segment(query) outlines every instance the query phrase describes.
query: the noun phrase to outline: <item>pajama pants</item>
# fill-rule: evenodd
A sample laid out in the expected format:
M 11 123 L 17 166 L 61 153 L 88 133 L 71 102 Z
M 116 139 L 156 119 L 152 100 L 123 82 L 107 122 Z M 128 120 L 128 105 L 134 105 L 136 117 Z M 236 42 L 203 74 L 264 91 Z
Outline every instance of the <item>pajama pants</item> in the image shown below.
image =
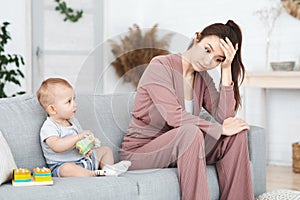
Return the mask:
M 220 191 L 220 200 L 254 200 L 254 195 L 251 176 L 248 147 L 247 135 L 246 130 L 232 136 L 221 136 L 217 141 L 206 135 L 195 125 L 190 124 L 177 128 L 173 129 L 152 140 L 143 146 L 130 151 L 120 151 L 120 160 L 130 160 L 132 163 L 130 170 L 156 168 L 163 168 L 176 165 L 178 169 L 179 180 L 181 189 L 182 200 L 209 200 L 210 198 L 206 176 L 206 164 L 215 164 L 218 175 Z

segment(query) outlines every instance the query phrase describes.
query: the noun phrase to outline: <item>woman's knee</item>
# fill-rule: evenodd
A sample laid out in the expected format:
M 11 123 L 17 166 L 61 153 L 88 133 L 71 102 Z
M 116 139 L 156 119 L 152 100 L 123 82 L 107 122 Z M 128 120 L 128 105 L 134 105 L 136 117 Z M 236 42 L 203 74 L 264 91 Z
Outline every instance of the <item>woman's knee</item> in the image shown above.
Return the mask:
M 237 134 L 237 139 L 241 141 L 247 141 L 248 140 L 247 133 L 249 131 L 246 130 L 244 130 L 240 132 Z
M 202 131 L 201 131 L 199 127 L 193 124 L 184 124 L 183 126 L 179 127 L 180 136 L 181 135 L 185 137 L 185 138 L 189 138 L 194 140 L 197 139 L 202 141 L 203 140 L 204 142 L 204 135 Z
M 247 130 L 243 130 L 245 131 L 242 131 L 232 136 L 228 137 L 229 141 L 230 141 L 235 145 L 241 146 L 239 145 L 247 146 L 248 144 Z
M 204 139 L 204 135 L 202 131 L 201 131 L 199 127 L 193 124 L 185 124 L 179 128 L 178 134 L 181 135 L 178 137 L 180 145 L 186 145 L 190 146 L 192 144 L 190 143 L 196 142 L 200 144 L 202 145 L 200 146 L 204 146 L 205 141 Z

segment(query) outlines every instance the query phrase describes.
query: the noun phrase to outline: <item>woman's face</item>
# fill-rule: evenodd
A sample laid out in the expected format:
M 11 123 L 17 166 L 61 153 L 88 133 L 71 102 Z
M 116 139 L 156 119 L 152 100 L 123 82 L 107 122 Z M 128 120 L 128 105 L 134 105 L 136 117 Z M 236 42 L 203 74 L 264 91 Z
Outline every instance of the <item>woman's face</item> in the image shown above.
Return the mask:
M 194 44 L 192 48 L 190 49 L 191 53 L 191 59 L 190 61 L 195 71 L 204 71 L 212 69 L 216 67 L 222 62 L 225 60 L 225 56 L 223 51 L 220 46 L 220 38 L 217 36 L 215 36 L 211 35 L 213 36 L 208 36 L 204 38 L 199 42 Z

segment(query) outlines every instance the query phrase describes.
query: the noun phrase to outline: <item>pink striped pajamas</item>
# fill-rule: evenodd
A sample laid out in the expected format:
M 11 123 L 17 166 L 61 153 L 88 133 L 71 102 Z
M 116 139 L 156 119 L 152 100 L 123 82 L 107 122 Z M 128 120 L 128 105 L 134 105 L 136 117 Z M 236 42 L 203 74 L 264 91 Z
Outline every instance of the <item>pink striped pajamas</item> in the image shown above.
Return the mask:
M 182 200 L 203 200 L 210 199 L 206 177 L 206 164 L 215 164 L 217 169 L 221 196 L 220 200 L 253 200 L 254 197 L 250 169 L 247 141 L 247 136 L 245 131 L 230 137 L 221 136 L 222 131 L 222 127 L 219 123 L 222 123 L 224 119 L 235 116 L 234 107 L 235 103 L 233 91 L 233 86 L 220 86 L 220 91 L 217 91 L 212 79 L 207 72 L 196 73 L 194 85 L 194 115 L 186 112 L 184 108 L 184 101 L 181 54 L 173 54 L 175 55 L 159 56 L 152 60 L 143 75 L 138 86 L 132 118 L 128 130 L 128 134 L 125 135 L 120 154 L 120 159 L 130 160 L 132 163 L 131 169 L 163 168 L 173 166 L 177 166 L 182 196 Z M 198 118 L 202 106 L 219 122 L 215 123 Z

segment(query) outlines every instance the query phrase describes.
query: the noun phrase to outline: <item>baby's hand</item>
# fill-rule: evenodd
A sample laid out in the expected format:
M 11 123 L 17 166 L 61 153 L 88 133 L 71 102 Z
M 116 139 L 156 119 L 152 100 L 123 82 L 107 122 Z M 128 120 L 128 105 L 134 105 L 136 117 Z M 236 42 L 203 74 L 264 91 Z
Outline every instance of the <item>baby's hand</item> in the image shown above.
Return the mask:
M 94 148 L 99 148 L 101 145 L 101 141 L 97 138 L 95 138 L 94 143 L 94 147 L 92 148 L 96 149 Z
M 94 134 L 92 132 L 88 130 L 85 130 L 80 133 L 78 135 L 80 139 L 80 140 L 90 136 Z
M 94 150 L 91 150 L 84 155 L 86 156 L 84 157 L 89 158 L 93 151 Z

